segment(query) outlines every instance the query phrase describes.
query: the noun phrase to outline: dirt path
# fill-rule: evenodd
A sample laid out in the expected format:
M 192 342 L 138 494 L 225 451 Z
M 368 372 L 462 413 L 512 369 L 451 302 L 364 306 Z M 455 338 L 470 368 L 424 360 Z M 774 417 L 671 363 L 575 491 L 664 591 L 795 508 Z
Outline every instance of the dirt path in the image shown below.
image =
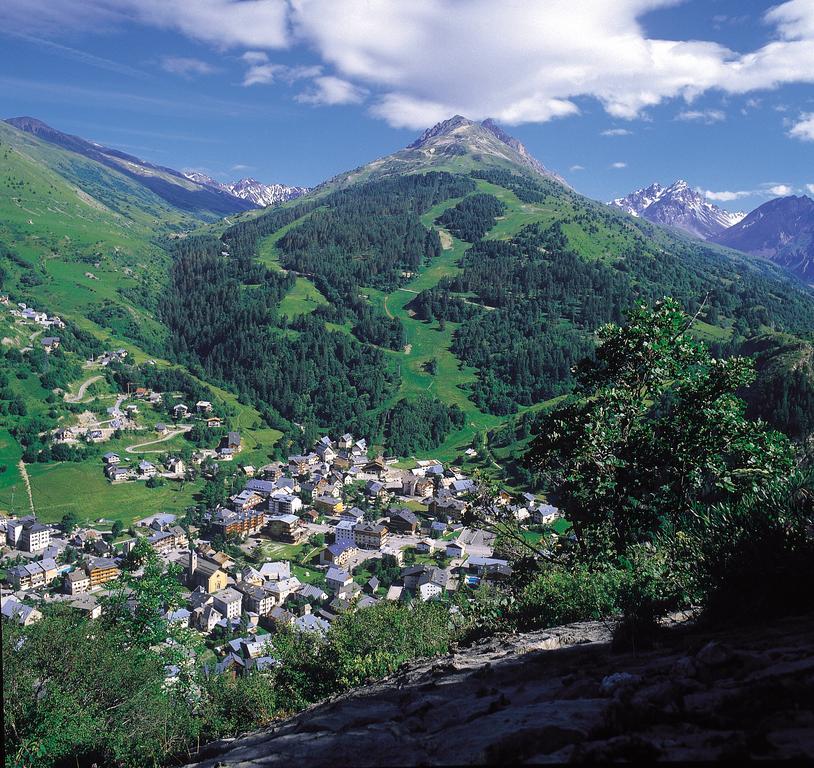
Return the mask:
M 141 452 L 152 453 L 160 453 L 160 450 L 146 451 L 140 451 L 143 447 L 161 443 L 171 439 L 176 436 L 187 432 L 193 428 L 189 424 L 168 432 L 166 435 L 156 439 L 128 446 L 124 449 L 128 453 L 137 453 Z
M 29 477 L 24 463 L 21 459 L 18 463 L 19 471 L 24 483 L 27 492 L 31 513 L 35 514 L 32 492 Z
M 97 375 L 89 378 L 81 384 L 77 393 L 73 395 L 66 393 L 64 398 L 66 402 L 77 403 L 83 399 L 88 388 L 96 382 L 104 378 L 102 375 Z

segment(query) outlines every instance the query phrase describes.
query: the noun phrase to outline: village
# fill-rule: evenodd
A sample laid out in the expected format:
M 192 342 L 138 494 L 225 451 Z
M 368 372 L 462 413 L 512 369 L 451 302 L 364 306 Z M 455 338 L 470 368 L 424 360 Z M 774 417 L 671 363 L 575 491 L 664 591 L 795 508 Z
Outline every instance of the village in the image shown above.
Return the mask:
M 283 628 L 324 634 L 342 612 L 362 610 L 381 601 L 445 600 L 453 591 L 500 584 L 512 574 L 509 561 L 495 555 L 495 535 L 462 522 L 476 486 L 474 480 L 436 460 L 417 460 L 410 469 L 395 467 L 395 460 L 371 455 L 366 441 L 346 433 L 338 438 L 321 437 L 308 453 L 258 467 L 239 464 L 240 489 L 215 506 L 190 514 L 158 513 L 137 521 L 126 531 L 114 524 L 108 533 L 96 526 L 47 524 L 30 515 L 0 520 L 5 539 L 2 564 L 7 574 L 1 609 L 4 619 L 28 625 L 41 618 L 43 605 L 63 603 L 95 620 L 103 613 L 105 596 L 120 577 L 134 551 L 148 544 L 183 587 L 183 605 L 166 613 L 169 624 L 199 633 L 207 642 L 216 671 L 236 674 L 274 662 L 265 652 L 262 637 Z M 163 469 L 143 460 L 125 469 L 120 455 L 108 452 L 102 458 L 102 467 L 110 482 L 124 482 L 132 477 L 181 476 L 187 471 L 179 457 L 169 457 Z M 551 526 L 559 517 L 557 509 L 526 493 L 519 502 L 503 491 L 495 501 L 528 527 Z M 217 448 L 194 454 L 194 462 L 232 461 L 241 454 L 241 435 L 228 431 Z M 176 406 L 179 418 L 211 419 L 211 403 Z

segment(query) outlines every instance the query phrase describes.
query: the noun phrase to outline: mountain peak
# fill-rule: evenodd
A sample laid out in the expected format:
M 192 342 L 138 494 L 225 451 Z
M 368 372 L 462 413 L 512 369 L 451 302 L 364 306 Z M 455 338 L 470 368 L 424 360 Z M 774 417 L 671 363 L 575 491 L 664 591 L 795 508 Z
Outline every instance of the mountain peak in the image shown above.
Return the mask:
M 745 213 L 733 213 L 713 204 L 700 192 L 696 190 L 684 179 L 679 179 L 665 188 L 657 182 L 623 197 L 611 201 L 609 205 L 621 208 L 634 216 L 641 217 L 658 224 L 678 228 L 702 239 L 712 239 L 744 218 Z
M 518 165 L 528 171 L 565 183 L 561 177 L 548 169 L 534 157 L 520 141 L 509 134 L 491 118 L 478 122 L 459 115 L 455 115 L 425 130 L 415 141 L 408 145 L 403 152 L 421 152 L 433 155 L 448 157 L 469 155 L 481 160 L 485 157 L 498 158 L 511 164 Z

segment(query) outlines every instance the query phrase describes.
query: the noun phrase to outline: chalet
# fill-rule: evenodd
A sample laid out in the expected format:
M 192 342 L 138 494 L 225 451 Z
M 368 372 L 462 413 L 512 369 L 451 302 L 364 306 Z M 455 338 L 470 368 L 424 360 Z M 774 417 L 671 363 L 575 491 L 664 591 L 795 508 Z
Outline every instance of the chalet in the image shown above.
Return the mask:
M 388 528 L 395 533 L 408 534 L 415 534 L 419 524 L 418 517 L 410 510 L 406 508 L 399 510 L 392 509 L 388 519 Z
M 239 619 L 242 612 L 242 607 L 243 595 L 237 590 L 228 587 L 213 593 L 213 605 L 227 620 L 232 619 Z
M 155 425 L 155 430 L 158 434 L 162 434 L 162 435 L 168 432 L 168 429 L 165 423 L 160 422 Z
M 279 581 L 291 578 L 291 567 L 289 562 L 285 561 L 281 562 L 268 562 L 263 564 L 259 569 L 259 573 L 263 581 Z
M 338 443 L 338 449 L 347 451 L 351 449 L 354 443 L 353 437 L 350 433 L 346 433 L 339 438 Z
M 297 577 L 293 576 L 275 581 L 267 581 L 264 586 L 271 594 L 278 605 L 282 605 L 290 595 L 298 592 L 302 585 Z
M 184 418 L 188 415 L 189 411 L 188 405 L 181 403 L 174 405 L 172 410 L 173 416 L 176 420 Z
M 216 416 L 208 417 L 205 421 L 207 428 L 220 428 L 222 424 L 221 418 Z
M 416 544 L 415 549 L 417 553 L 424 554 L 431 554 L 435 551 L 436 547 L 436 541 L 432 539 L 426 538 L 421 540 Z M 438 542 L 438 546 L 442 546 L 442 544 Z
M 119 454 L 115 452 L 106 452 L 102 457 L 104 463 L 109 466 L 112 465 L 118 465 L 121 460 Z
M 320 513 L 331 516 L 334 516 L 342 512 L 344 508 L 342 501 L 333 496 L 320 496 L 314 499 L 314 506 Z
M 147 539 L 153 549 L 157 552 L 165 552 L 176 547 L 176 539 L 174 534 L 169 531 L 158 531 Z
M 73 429 L 69 428 L 60 428 L 55 431 L 53 435 L 54 442 L 64 443 L 72 441 L 75 439 L 76 435 Z
M 241 437 L 239 432 L 234 431 L 230 431 L 224 439 L 225 441 L 225 446 L 232 449 L 235 453 L 241 449 Z
M 414 496 L 422 498 L 427 495 L 432 493 L 434 486 L 433 479 L 409 473 L 402 477 L 401 486 L 402 484 L 401 493 L 405 496 Z
M 260 616 L 267 616 L 276 605 L 275 596 L 271 591 L 265 589 L 261 586 L 243 583 L 238 588 L 243 594 L 247 611 L 255 612 Z
M 298 593 L 298 596 L 311 601 L 321 602 L 327 600 L 328 594 L 319 587 L 309 584 L 303 584 Z
M 240 536 L 251 535 L 259 533 L 265 523 L 265 515 L 262 510 L 250 506 L 244 509 L 238 510 L 218 509 L 209 516 L 209 527 L 211 531 L 224 537 L 232 535 Z
M 382 457 L 379 457 L 374 460 L 366 463 L 362 468 L 362 471 L 370 475 L 375 475 L 381 480 L 384 476 L 386 474 L 387 468 Z
M 111 482 L 121 482 L 130 479 L 131 475 L 131 470 L 125 467 L 110 465 L 105 470 L 105 474 Z
M 33 553 L 40 552 L 48 548 L 51 542 L 51 528 L 38 522 L 34 516 L 30 516 L 9 521 L 6 525 L 6 537 L 9 544 L 22 551 Z
M 167 459 L 166 466 L 168 471 L 178 476 L 184 475 L 186 468 L 183 459 L 179 457 L 171 457 Z
M 301 542 L 307 535 L 307 528 L 301 519 L 292 514 L 273 516 L 268 523 L 268 529 L 270 537 L 274 540 L 297 544 Z
M 463 479 L 456 479 L 450 484 L 449 489 L 454 496 L 459 497 L 472 493 L 475 489 L 475 484 L 473 480 L 467 478 Z
M 276 487 L 275 483 L 270 480 L 251 478 L 253 479 L 248 480 L 245 486 L 245 490 L 249 490 L 260 495 L 264 498 L 268 499 Z
M 91 589 L 91 582 L 90 577 L 85 570 L 75 569 L 68 573 L 65 577 L 63 587 L 65 592 L 70 595 L 78 595 L 87 592 Z
M 225 461 L 229 461 L 233 460 L 234 452 L 233 448 L 226 447 L 222 447 L 218 449 L 218 456 L 221 460 Z
M 297 496 L 287 493 L 273 494 L 269 500 L 268 510 L 272 516 L 295 515 L 301 510 L 303 505 L 301 499 Z
M 55 337 L 49 336 L 42 339 L 41 343 L 47 354 L 59 348 L 60 344 L 60 337 Z
M 355 524 L 352 521 L 344 520 L 338 523 L 334 529 L 335 539 L 335 543 L 339 546 L 344 548 L 351 547 L 357 547 L 354 531 Z
M 336 594 L 343 592 L 354 581 L 348 572 L 335 567 L 330 567 L 326 575 L 326 583 L 329 589 Z
M 440 521 L 433 521 L 430 526 L 430 534 L 431 538 L 437 539 L 442 537 L 448 530 L 448 526 L 446 522 Z
M 549 525 L 556 521 L 561 515 L 561 514 L 558 508 L 549 504 L 542 504 L 532 511 L 532 519 L 536 524 Z
M 91 558 L 85 565 L 85 569 L 90 579 L 91 585 L 91 589 L 118 578 L 120 574 L 120 570 L 115 560 L 108 558 L 103 558 Z
M 388 528 L 380 524 L 368 523 L 359 523 L 353 527 L 355 545 L 360 549 L 379 550 L 385 545 L 389 537 L 389 533 Z
M 56 562 L 53 558 L 46 558 L 40 561 L 22 564 L 9 569 L 8 574 L 16 590 L 26 590 L 46 586 L 58 576 L 58 570 Z
M 248 489 L 244 489 L 243 491 L 230 497 L 229 501 L 234 510 L 240 512 L 252 509 L 262 504 L 264 500 L 262 496 Z
M 447 557 L 455 558 L 459 558 L 463 557 L 466 551 L 465 545 L 461 542 L 456 541 L 452 541 L 447 544 L 445 552 Z
M 92 442 L 96 442 L 100 441 L 104 439 L 104 434 L 102 430 L 98 429 L 89 429 L 86 434 L 87 439 Z
M 289 627 L 293 625 L 296 618 L 294 614 L 280 606 L 276 606 L 269 614 L 270 618 L 277 627 Z
M 133 397 L 140 399 L 144 399 L 148 395 L 149 391 L 146 387 L 137 387 L 133 393 Z
M 324 564 L 328 564 L 340 567 L 344 567 L 357 552 L 356 546 L 350 545 L 344 545 L 335 543 L 325 548 L 320 554 L 320 563 Z
M 135 415 L 139 413 L 139 409 L 138 405 L 134 404 L 128 404 L 125 408 L 125 413 L 127 417 L 131 419 L 135 417 Z
M 380 583 L 377 577 L 373 576 L 365 583 L 362 590 L 366 592 L 370 595 L 374 595 L 378 588 Z
M 213 407 L 211 402 L 202 400 L 196 403 L 195 406 L 196 412 L 199 414 L 203 414 L 210 413 Z
M 138 463 L 137 470 L 138 476 L 142 479 L 148 479 L 154 477 L 158 474 L 158 471 L 154 465 L 146 460 L 143 460 Z
M 2 598 L 2 607 L 0 610 L 4 619 L 14 621 L 23 626 L 29 626 L 42 618 L 42 613 L 35 608 L 24 604 L 13 595 L 9 595 Z
M 349 521 L 355 525 L 358 523 L 363 522 L 364 518 L 364 511 L 355 506 L 347 510 L 342 510 L 339 516 L 340 521 Z
M 364 487 L 364 491 L 365 495 L 373 499 L 378 498 L 385 499 L 388 495 L 388 493 L 383 482 L 376 480 L 369 480 Z

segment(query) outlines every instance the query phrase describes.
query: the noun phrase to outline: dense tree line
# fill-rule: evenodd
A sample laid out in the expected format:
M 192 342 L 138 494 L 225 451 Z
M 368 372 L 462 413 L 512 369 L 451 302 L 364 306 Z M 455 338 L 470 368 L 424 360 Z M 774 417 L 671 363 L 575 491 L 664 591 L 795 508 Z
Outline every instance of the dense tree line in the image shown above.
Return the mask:
M 481 239 L 496 222 L 496 218 L 504 213 L 506 205 L 492 194 L 476 194 L 467 197 L 455 206 L 446 210 L 436 219 L 436 223 L 446 228 L 454 235 L 460 239 L 473 243 Z
M 385 445 L 392 454 L 403 456 L 412 455 L 420 451 L 430 450 L 443 443 L 450 431 L 461 428 L 465 422 L 465 415 L 457 405 L 449 406 L 437 399 L 424 395 L 414 400 L 402 399 L 388 412 L 385 430 Z

